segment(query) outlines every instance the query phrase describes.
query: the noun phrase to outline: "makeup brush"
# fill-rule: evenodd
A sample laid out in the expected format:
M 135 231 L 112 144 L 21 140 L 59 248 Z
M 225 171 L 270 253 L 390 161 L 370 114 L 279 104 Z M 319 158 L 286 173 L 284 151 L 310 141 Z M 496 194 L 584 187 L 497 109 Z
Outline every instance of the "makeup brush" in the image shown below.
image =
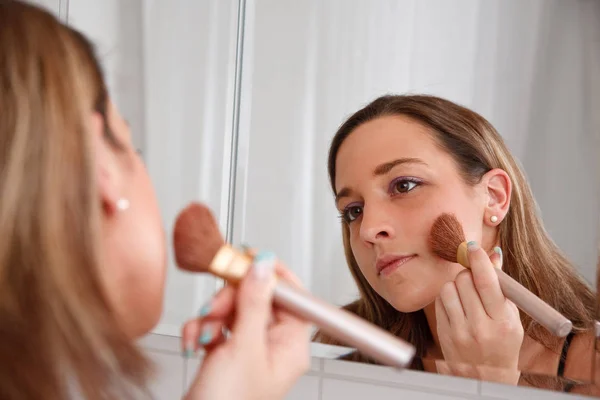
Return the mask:
M 558 337 L 564 337 L 572 331 L 572 322 L 500 269 L 494 268 L 497 273 L 501 288 L 505 296 L 536 321 Z M 444 213 L 437 218 L 432 227 L 429 239 L 430 248 L 438 256 L 448 261 L 460 264 L 466 268 L 470 268 L 467 252 L 467 245 L 461 224 L 453 214 Z
M 324 332 L 380 362 L 385 365 L 401 368 L 407 367 L 416 353 L 414 347 L 386 331 L 346 311 L 331 305 L 303 291 L 297 289 L 279 280 L 274 291 L 274 303 L 302 318 L 314 323 Z M 233 284 L 239 282 L 246 274 L 252 263 L 252 257 L 237 250 L 223 240 L 214 217 L 208 208 L 202 204 L 192 203 L 181 212 L 175 221 L 174 238 L 175 259 L 181 269 L 196 272 L 208 272 Z

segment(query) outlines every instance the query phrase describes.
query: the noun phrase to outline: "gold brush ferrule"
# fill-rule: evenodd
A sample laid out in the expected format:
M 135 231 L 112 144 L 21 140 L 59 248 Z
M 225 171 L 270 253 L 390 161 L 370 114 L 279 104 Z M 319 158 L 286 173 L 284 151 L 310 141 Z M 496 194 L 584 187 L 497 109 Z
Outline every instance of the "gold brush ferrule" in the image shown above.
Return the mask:
M 470 264 L 469 262 L 468 255 L 467 242 L 462 242 L 459 246 L 457 250 L 457 262 L 466 268 L 470 268 Z
M 252 262 L 252 258 L 246 254 L 240 252 L 228 244 L 224 244 L 219 250 L 213 259 L 209 268 L 210 272 L 219 277 L 233 283 L 240 281 L 245 276 L 249 269 Z

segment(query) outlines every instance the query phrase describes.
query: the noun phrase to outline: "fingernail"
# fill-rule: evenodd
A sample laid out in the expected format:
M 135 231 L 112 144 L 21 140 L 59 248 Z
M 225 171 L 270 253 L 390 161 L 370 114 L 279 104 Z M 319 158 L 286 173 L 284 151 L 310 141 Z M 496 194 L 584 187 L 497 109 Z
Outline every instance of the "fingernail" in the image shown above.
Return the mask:
M 209 326 L 205 326 L 201 335 L 198 340 L 199 345 L 205 345 L 209 343 L 212 339 L 212 331 L 211 331 Z
M 198 315 L 200 318 L 204 317 L 209 314 L 212 308 L 212 300 L 203 305 L 200 309 L 198 313 Z
M 497 246 L 495 247 L 494 247 L 493 251 L 498 254 L 501 258 L 502 260 L 503 256 L 503 253 L 501 248 Z
M 224 325 L 221 329 L 221 334 L 224 336 L 222 337 L 228 338 L 229 332 L 228 330 Z
M 264 280 L 268 278 L 272 273 L 274 269 L 275 265 L 276 257 L 274 253 L 266 251 L 262 251 L 254 257 L 253 263 L 253 267 L 252 272 L 255 278 L 259 280 Z
M 192 358 L 194 355 L 194 349 L 192 344 L 188 343 L 186 346 L 185 350 L 183 352 L 183 356 L 186 358 Z
M 500 258 L 499 267 L 500 268 L 502 268 L 503 260 L 503 253 L 501 248 L 497 246 L 492 250 L 497 254 L 498 254 Z
M 467 243 L 467 247 L 468 251 L 475 251 L 479 249 L 479 247 L 476 241 L 470 241 Z

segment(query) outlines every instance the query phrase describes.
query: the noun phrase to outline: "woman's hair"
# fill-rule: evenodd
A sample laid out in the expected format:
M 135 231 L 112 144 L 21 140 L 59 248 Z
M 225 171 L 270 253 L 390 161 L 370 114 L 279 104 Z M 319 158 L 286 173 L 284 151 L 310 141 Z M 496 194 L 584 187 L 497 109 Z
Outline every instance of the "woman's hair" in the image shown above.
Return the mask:
M 473 111 L 441 98 L 425 95 L 390 95 L 378 98 L 351 116 L 339 129 L 333 139 L 329 152 L 328 169 L 331 186 L 335 195 L 336 159 L 339 148 L 347 137 L 359 126 L 380 117 L 391 116 L 401 116 L 409 118 L 427 127 L 436 141 L 454 160 L 462 177 L 467 184 L 473 185 L 479 182 L 484 174 L 496 167 L 508 173 L 513 185 L 511 201 L 507 215 L 499 226 L 498 239 L 504 255 L 503 269 L 512 277 L 572 321 L 576 332 L 591 329 L 594 318 L 596 299 L 589 287 L 579 276 L 575 269 L 547 234 L 538 215 L 536 203 L 524 174 L 506 147 L 501 137 L 488 121 Z M 360 299 L 344 307 L 417 346 L 417 356 L 424 356 L 428 347 L 432 342 L 432 336 L 423 311 L 404 313 L 397 311 L 370 286 L 360 270 L 350 247 L 348 225 L 342 221 L 343 240 L 347 262 L 360 293 Z M 521 313 L 521 318 L 526 334 L 556 352 L 560 342 L 526 314 Z M 325 343 L 340 344 L 319 332 L 314 339 Z M 355 353 L 351 358 L 357 360 L 370 361 Z
M 82 35 L 62 24 L 48 12 L 19 1 L 0 0 L 0 386 L 0 399 L 32 398 L 64 399 L 76 391 L 91 399 L 123 398 L 145 385 L 151 366 L 121 328 L 104 289 L 100 261 L 101 206 L 97 190 L 90 125 L 92 113 L 96 110 L 104 119 L 104 139 L 118 151 L 121 146 L 109 129 L 106 117 L 108 96 L 102 73 L 91 45 Z

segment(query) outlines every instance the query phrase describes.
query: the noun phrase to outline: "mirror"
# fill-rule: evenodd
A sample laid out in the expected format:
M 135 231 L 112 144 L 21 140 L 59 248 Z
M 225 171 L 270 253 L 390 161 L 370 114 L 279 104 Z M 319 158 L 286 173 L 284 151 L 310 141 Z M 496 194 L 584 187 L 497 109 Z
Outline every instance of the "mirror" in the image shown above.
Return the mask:
M 233 229 L 233 243 L 275 250 L 312 293 L 340 307 L 361 298 L 346 262 L 338 211 L 328 179 L 327 158 L 333 136 L 346 118 L 384 94 L 432 95 L 463 106 L 482 116 L 496 128 L 508 149 L 523 170 L 528 184 L 513 188 L 510 204 L 481 206 L 482 213 L 498 209 L 502 220 L 517 208 L 516 193 L 531 188 L 545 228 L 521 225 L 551 239 L 576 269 L 571 275 L 563 273 L 569 262 L 539 254 L 546 239 L 526 243 L 522 249 L 502 248 L 510 260 L 520 251 L 523 268 L 540 259 L 550 260 L 554 270 L 537 265 L 528 286 L 544 293 L 570 315 L 586 315 L 583 328 L 567 346 L 564 339 L 549 338 L 545 346 L 537 333 L 528 330 L 517 354 L 521 376 L 515 384 L 574 392 L 591 381 L 594 335 L 590 324 L 593 317 L 592 285 L 598 259 L 600 178 L 596 162 L 600 148 L 600 61 L 600 3 L 581 0 L 489 1 L 329 0 L 286 1 L 282 0 L 245 1 L 245 10 Z M 345 172 L 345 184 L 362 188 L 353 195 L 362 208 L 365 194 L 377 181 L 369 181 L 359 165 L 395 149 L 405 157 L 416 157 L 421 149 L 451 156 L 433 145 L 418 142 L 427 135 L 412 132 L 404 139 L 390 139 L 391 146 L 372 136 L 354 141 L 354 150 L 346 149 Z M 432 195 L 410 205 L 380 201 L 378 218 L 393 225 L 402 223 L 397 216 L 411 216 L 405 234 L 420 251 L 425 242 L 425 229 L 417 223 L 421 214 L 429 218 L 422 225 L 431 225 Z M 414 368 L 488 380 L 503 374 L 471 374 L 459 368 L 434 366 L 444 352 L 429 343 Z M 358 228 L 349 228 L 356 247 L 364 245 L 362 269 L 374 268 L 373 242 Z M 536 289 L 537 278 L 564 290 L 577 286 L 573 298 L 588 299 L 578 305 L 568 304 L 550 286 Z M 498 226 L 480 218 L 478 230 L 470 227 L 472 234 L 484 237 Z M 435 203 L 446 210 L 471 215 L 465 203 Z M 371 136 L 391 131 L 406 132 L 408 126 L 372 126 Z M 419 326 L 429 333 L 433 331 L 422 311 L 416 311 Z M 458 172 L 438 166 L 437 173 L 448 173 L 442 182 L 458 177 Z M 446 117 L 454 121 L 460 116 L 445 102 Z M 410 295 L 401 295 L 396 308 L 409 307 Z M 393 298 L 393 290 L 380 283 L 379 292 Z M 501 173 L 494 182 L 507 191 Z M 579 284 L 565 282 L 566 276 L 579 277 Z M 518 278 L 514 265 L 502 266 Z M 526 213 L 534 212 L 534 203 L 523 206 Z M 515 175 L 508 171 L 511 183 L 520 185 Z M 568 355 L 565 364 L 560 362 L 563 349 Z M 418 274 L 418 261 L 411 268 Z
M 98 55 L 104 69 L 111 97 L 130 124 L 134 142 L 146 165 L 155 187 L 167 233 L 171 232 L 176 215 L 188 202 L 200 200 L 210 206 L 220 218 L 220 205 L 227 202 L 228 161 L 230 149 L 230 138 L 223 132 L 231 132 L 229 88 L 233 86 L 230 72 L 235 61 L 237 0 L 188 2 L 184 1 L 167 2 L 140 0 L 100 2 L 93 0 L 62 0 L 57 12 L 63 14 L 61 18 L 88 36 L 96 46 Z M 180 335 L 181 325 L 198 311 L 202 304 L 214 294 L 217 288 L 217 280 L 211 276 L 186 274 L 175 267 L 171 250 L 165 297 L 161 321 L 154 330 L 155 334 L 174 337 Z

